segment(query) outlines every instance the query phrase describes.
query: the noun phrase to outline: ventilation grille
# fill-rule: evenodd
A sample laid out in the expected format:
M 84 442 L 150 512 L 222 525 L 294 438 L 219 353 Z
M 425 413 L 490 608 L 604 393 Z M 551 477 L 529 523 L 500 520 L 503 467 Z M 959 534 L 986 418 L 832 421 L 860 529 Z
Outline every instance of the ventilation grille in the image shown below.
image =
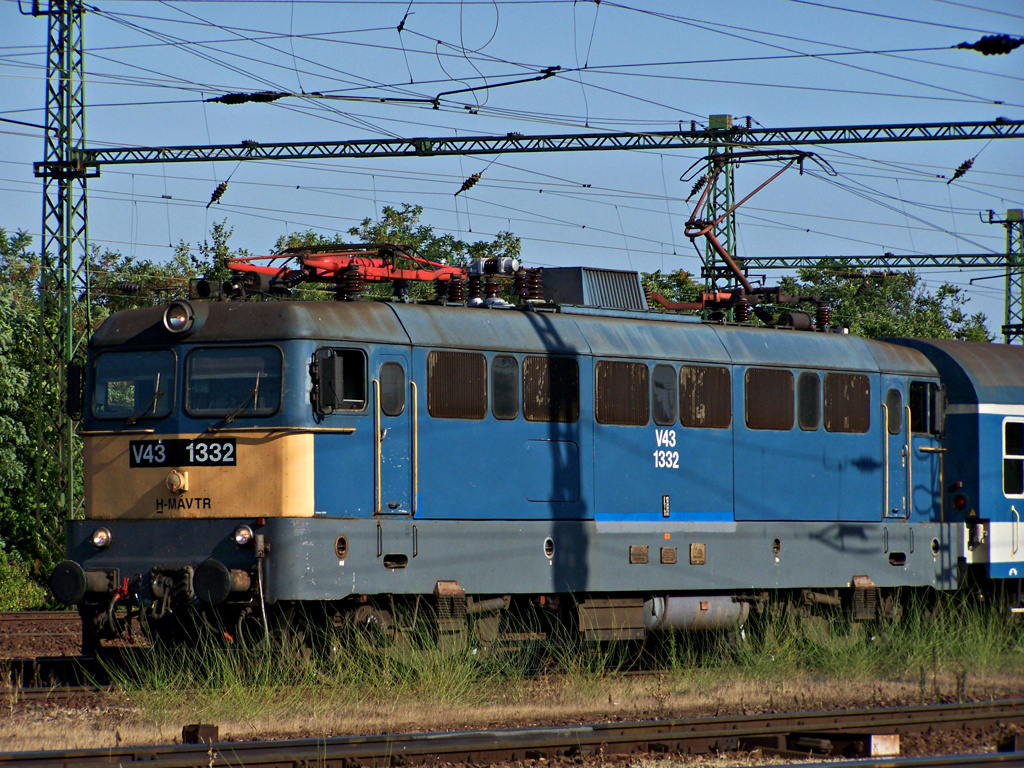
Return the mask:
M 545 298 L 559 304 L 611 309 L 647 311 L 647 301 L 637 272 L 576 267 L 566 268 L 545 268 L 543 273 Z

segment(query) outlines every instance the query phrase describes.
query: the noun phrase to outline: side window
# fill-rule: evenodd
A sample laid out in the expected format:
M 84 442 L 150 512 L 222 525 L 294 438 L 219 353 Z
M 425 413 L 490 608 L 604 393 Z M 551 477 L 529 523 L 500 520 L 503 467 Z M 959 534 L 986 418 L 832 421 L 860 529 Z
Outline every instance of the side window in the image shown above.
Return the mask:
M 1024 422 L 1006 420 L 1004 424 L 1003 445 L 1003 491 L 1005 496 L 1024 496 Z
M 678 406 L 677 381 L 674 366 L 661 364 L 654 366 L 652 377 L 652 403 L 653 419 L 656 424 L 662 426 L 675 424 L 677 418 Z
M 485 417 L 487 410 L 487 370 L 486 359 L 483 354 L 463 352 L 433 351 L 428 354 L 427 369 L 427 401 L 429 414 L 434 417 L 479 420 Z
M 491 402 L 492 414 L 496 419 L 509 420 L 514 419 L 518 416 L 519 408 L 519 366 L 518 361 L 515 357 L 507 356 L 497 356 L 493 359 L 491 368 L 492 398 Z
M 801 429 L 807 431 L 814 431 L 819 428 L 821 420 L 821 388 L 819 374 L 812 372 L 801 372 L 797 379 L 797 404 L 798 422 Z
M 681 366 L 679 378 L 679 397 L 680 421 L 683 427 L 702 428 L 728 428 L 731 423 L 731 376 L 728 368 L 705 366 Z
M 827 431 L 837 433 L 867 433 L 870 427 L 870 392 L 868 376 L 861 374 L 827 373 L 824 380 L 824 424 Z
M 901 433 L 903 428 L 903 404 L 901 392 L 897 389 L 891 387 L 886 394 L 887 428 L 889 435 L 897 435 Z
M 523 411 L 525 418 L 529 421 L 575 423 L 579 417 L 579 370 L 577 361 L 571 358 L 551 357 L 526 357 L 523 361 Z
M 640 426 L 647 425 L 649 418 L 649 370 L 646 364 L 616 361 L 598 361 L 595 368 L 595 415 L 598 422 L 604 424 Z
M 911 411 L 911 429 L 914 434 L 941 434 L 944 428 L 944 403 L 943 392 L 935 383 L 914 381 L 910 383 L 908 403 Z
M 789 370 L 751 368 L 745 372 L 745 414 L 747 427 L 751 429 L 766 430 L 790 430 L 794 424 L 794 376 Z
M 314 389 L 314 403 L 318 412 L 328 414 L 340 411 L 359 411 L 365 409 L 367 398 L 367 389 L 366 356 L 362 349 L 329 349 L 325 348 L 317 350 L 314 360 L 314 371 L 316 385 Z
M 380 387 L 381 409 L 386 416 L 399 416 L 405 409 L 405 373 L 401 364 L 397 362 L 386 362 L 381 366 L 379 382 Z

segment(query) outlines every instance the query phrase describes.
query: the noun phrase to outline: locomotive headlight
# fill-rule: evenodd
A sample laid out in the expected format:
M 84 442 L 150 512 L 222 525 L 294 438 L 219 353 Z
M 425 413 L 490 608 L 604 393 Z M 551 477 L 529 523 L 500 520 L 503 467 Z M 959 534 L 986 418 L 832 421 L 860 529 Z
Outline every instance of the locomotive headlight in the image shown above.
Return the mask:
M 110 546 L 112 542 L 112 535 L 108 528 L 101 527 L 94 530 L 91 538 L 92 544 L 98 549 L 104 549 Z
M 166 308 L 163 317 L 163 323 L 166 329 L 172 333 L 179 334 L 188 331 L 192 326 L 194 319 L 194 311 L 190 303 L 186 301 L 180 300 L 172 303 Z
M 236 544 L 241 547 L 247 546 L 253 540 L 253 532 L 250 526 L 246 525 L 240 525 L 234 530 L 233 538 Z

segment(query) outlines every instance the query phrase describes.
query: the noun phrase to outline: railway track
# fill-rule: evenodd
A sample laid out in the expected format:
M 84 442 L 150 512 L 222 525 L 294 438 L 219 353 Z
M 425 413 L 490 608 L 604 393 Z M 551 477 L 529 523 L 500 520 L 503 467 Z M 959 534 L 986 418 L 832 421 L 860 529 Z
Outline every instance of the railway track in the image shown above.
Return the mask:
M 77 652 L 80 645 L 81 629 L 80 617 L 76 611 L 40 611 L 36 612 L 0 612 L 0 660 L 45 655 L 53 656 Z
M 690 754 L 758 749 L 785 757 L 803 757 L 866 754 L 869 742 L 883 735 L 990 727 L 1002 724 L 1024 724 L 1024 700 L 866 710 L 757 715 L 534 728 L 271 741 L 107 748 L 103 749 L 0 754 L 0 768 L 25 768 L 62 763 L 82 768 L 147 761 L 165 768 L 189 768 L 203 766 L 295 766 L 318 765 L 343 767 L 454 764 L 479 765 L 507 761 L 633 753 Z M 913 765 L 988 764 L 1024 767 L 1024 751 L 958 757 L 914 758 Z M 894 765 L 892 756 L 872 762 L 860 761 L 857 766 Z

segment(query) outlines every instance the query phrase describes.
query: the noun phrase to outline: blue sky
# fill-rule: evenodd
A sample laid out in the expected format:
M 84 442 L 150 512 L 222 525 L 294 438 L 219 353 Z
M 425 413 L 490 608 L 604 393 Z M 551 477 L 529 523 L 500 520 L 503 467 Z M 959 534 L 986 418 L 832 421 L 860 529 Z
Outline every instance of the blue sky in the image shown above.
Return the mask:
M 767 127 L 970 121 L 1024 117 L 1024 47 L 1004 56 L 987 56 L 954 47 L 988 34 L 1024 35 L 1024 5 L 1017 0 L 804 1 L 624 2 L 570 0 L 338 2 L 282 1 L 160 2 L 106 0 L 85 18 L 88 146 L 148 146 L 493 134 L 668 130 L 723 113 Z M 281 234 L 311 228 L 326 234 L 345 231 L 385 205 L 420 204 L 425 224 L 473 241 L 507 229 L 522 237 L 526 264 L 701 270 L 697 253 L 683 234 L 691 182 L 679 180 L 701 152 L 608 152 L 387 160 L 173 164 L 107 167 L 89 184 L 90 239 L 99 246 L 150 259 L 165 259 L 180 240 L 195 245 L 222 219 L 235 229 L 231 245 L 266 254 Z M 982 222 L 978 212 L 1024 207 L 1024 138 L 997 141 L 859 145 L 815 150 L 838 170 L 838 178 L 789 171 L 739 210 L 739 256 L 1003 252 L 1005 230 Z M 0 119 L 43 123 L 46 21 L 21 14 L 32 2 L 0 1 Z M 0 227 L 39 233 L 42 189 L 31 168 L 43 155 L 41 130 L 0 121 Z M 993 331 L 1002 321 L 1002 283 L 979 272 L 928 271 L 925 279 L 970 287 L 971 309 L 986 311 Z M 226 105 L 204 101 L 226 92 L 280 91 L 298 94 L 269 104 Z M 750 165 L 736 171 L 737 195 L 750 191 L 772 172 L 767 165 Z M 956 166 L 976 156 L 974 166 L 962 179 L 946 184 Z M 231 178 L 221 203 L 205 208 L 217 183 Z M 562 68 L 542 81 L 501 85 L 537 75 L 550 66 Z M 481 182 L 456 198 L 462 180 L 479 171 Z M 490 88 L 441 96 L 436 110 L 429 101 L 446 92 L 485 85 Z

